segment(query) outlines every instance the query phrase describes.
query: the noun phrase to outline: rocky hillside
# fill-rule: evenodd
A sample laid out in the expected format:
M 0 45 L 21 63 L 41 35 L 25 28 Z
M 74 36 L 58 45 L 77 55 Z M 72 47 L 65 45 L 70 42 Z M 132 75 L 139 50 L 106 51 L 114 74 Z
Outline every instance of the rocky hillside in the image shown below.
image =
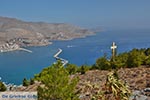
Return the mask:
M 141 99 L 139 98 L 141 97 L 149 98 L 148 100 L 150 99 L 149 97 L 150 97 L 150 67 L 140 66 L 142 67 L 134 68 L 127 68 L 119 69 L 117 72 L 120 79 L 128 84 L 131 91 L 132 91 L 132 95 L 134 95 L 137 93 L 133 93 L 138 91 L 138 92 L 137 97 L 138 99 L 132 99 L 135 100 L 144 100 L 146 99 Z M 106 76 L 109 72 L 110 71 L 98 70 L 92 70 L 87 72 L 83 75 L 79 75 L 80 80 L 77 87 L 80 91 L 82 100 L 91 100 L 91 97 L 99 90 L 103 91 L 106 81 Z M 114 100 L 116 99 L 112 99 L 110 100 Z
M 5 48 L 6 44 L 7 43 L 8 43 L 7 45 L 18 44 L 16 45 L 23 46 L 31 46 L 46 45 L 50 43 L 49 41 L 56 40 L 65 40 L 82 37 L 93 34 L 94 33 L 90 31 L 86 29 L 85 29 L 75 26 L 69 24 L 61 23 L 51 23 L 53 24 L 42 22 L 27 22 L 12 18 L 2 17 L 0 17 L 0 47 L 2 44 Z
M 119 76 L 120 79 L 128 84 L 131 91 L 132 91 L 132 96 L 134 96 L 130 98 L 133 98 L 135 95 L 136 99 L 129 99 L 132 100 L 150 100 L 150 67 L 142 66 L 141 67 L 135 68 L 123 68 L 118 70 L 117 72 Z M 91 100 L 92 96 L 100 90 L 103 91 L 106 81 L 107 74 L 111 71 L 99 70 L 91 70 L 82 75 L 78 73 L 74 75 L 70 76 L 72 77 L 77 76 L 79 77 L 79 81 L 76 89 L 79 90 L 80 94 L 80 100 Z M 36 83 L 27 87 L 20 87 L 13 91 L 36 91 L 37 87 L 42 84 L 38 82 L 36 82 Z M 113 98 L 109 100 L 116 100 Z M 146 98 L 148 99 L 143 99 Z

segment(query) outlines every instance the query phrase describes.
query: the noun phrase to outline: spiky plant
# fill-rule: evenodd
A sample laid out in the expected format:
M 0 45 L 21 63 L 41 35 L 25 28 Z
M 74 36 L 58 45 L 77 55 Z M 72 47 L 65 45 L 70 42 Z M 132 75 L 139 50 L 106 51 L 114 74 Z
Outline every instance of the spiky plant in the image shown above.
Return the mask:
M 129 98 L 131 94 L 131 92 L 128 88 L 127 84 L 119 79 L 118 75 L 116 71 L 108 73 L 105 86 L 104 86 L 103 90 L 98 89 L 100 90 L 96 93 L 98 94 L 93 95 L 91 100 L 129 100 Z
M 111 72 L 107 75 L 106 84 L 106 90 L 111 93 L 112 93 L 116 100 L 129 100 L 129 96 L 131 95 L 131 91 L 128 89 L 128 87 L 126 83 L 120 80 L 119 79 L 116 75 L 117 75 L 116 72 Z

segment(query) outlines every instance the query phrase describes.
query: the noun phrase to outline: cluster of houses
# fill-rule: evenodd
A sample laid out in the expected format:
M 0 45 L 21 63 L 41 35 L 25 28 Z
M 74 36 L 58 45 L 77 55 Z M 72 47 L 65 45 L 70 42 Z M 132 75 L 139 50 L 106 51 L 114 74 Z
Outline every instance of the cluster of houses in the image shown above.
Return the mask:
M 14 43 L 6 43 L 2 45 L 0 45 L 0 52 L 6 52 L 16 50 L 20 48 L 20 46 L 18 44 Z

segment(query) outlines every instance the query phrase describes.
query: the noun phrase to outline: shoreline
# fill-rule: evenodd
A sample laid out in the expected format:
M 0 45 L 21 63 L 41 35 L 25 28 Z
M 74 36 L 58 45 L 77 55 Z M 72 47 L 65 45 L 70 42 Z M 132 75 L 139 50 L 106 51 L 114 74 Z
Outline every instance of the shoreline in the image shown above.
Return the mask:
M 5 44 L 8 46 L 6 47 L 1 47 L 0 49 L 0 53 L 2 53 L 14 51 L 20 50 L 21 51 L 25 51 L 31 53 L 32 53 L 32 51 L 27 49 L 23 48 L 16 44 L 14 44 L 10 46 L 8 45 L 10 44 Z M 4 46 L 4 45 L 3 44 L 3 46 Z
M 10 42 L 12 41 L 5 43 L 6 44 L 1 44 L 0 47 L 0 53 L 10 52 L 19 50 L 26 51 L 32 53 L 32 51 L 24 48 L 25 47 L 21 45 L 20 46 L 18 42 L 18 44 L 14 42 Z M 26 47 L 32 47 L 45 46 L 53 44 L 53 42 L 58 41 L 70 41 L 75 39 L 86 38 L 86 37 L 96 35 L 95 33 L 93 34 L 88 34 L 84 36 L 79 36 L 66 39 L 62 39 L 50 40 L 46 42 L 40 43 L 42 42 L 36 43 L 32 43 L 25 46 Z

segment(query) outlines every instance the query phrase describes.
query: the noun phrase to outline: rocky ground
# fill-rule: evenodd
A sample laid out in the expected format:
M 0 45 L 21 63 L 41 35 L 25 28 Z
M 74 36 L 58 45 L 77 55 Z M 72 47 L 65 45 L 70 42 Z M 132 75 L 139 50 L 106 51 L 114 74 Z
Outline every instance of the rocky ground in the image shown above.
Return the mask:
M 124 81 L 128 84 L 131 91 L 132 91 L 132 95 L 130 99 L 131 100 L 150 100 L 150 67 L 142 66 L 141 67 L 135 68 L 123 68 L 118 70 L 118 72 L 120 79 Z M 84 74 L 83 75 L 79 74 L 72 75 L 71 77 L 78 76 L 80 80 L 77 86 L 77 90 L 79 90 L 80 94 L 80 99 L 83 100 L 91 100 L 92 96 L 99 90 L 103 90 L 103 88 L 106 82 L 106 77 L 109 72 L 110 71 L 93 70 L 89 71 L 88 71 Z M 27 87 L 21 87 L 14 91 L 36 91 L 37 87 L 41 84 L 38 82 L 37 82 L 33 85 L 31 85 Z M 114 100 L 113 98 L 109 100 Z
M 149 100 L 145 98 L 149 98 L 150 99 L 150 67 L 140 66 L 142 67 L 134 68 L 127 68 L 118 70 L 118 72 L 120 79 L 126 82 L 129 86 L 129 87 L 134 94 L 135 94 L 137 99 L 135 100 Z M 78 84 L 78 89 L 81 89 L 81 100 L 90 100 L 90 99 L 98 89 L 102 90 L 106 82 L 106 75 L 110 72 L 108 71 L 92 70 L 93 71 L 89 71 L 84 75 L 79 75 L 80 79 L 79 83 Z M 89 84 L 95 87 L 97 88 L 89 88 Z M 142 99 L 140 98 L 142 95 Z

